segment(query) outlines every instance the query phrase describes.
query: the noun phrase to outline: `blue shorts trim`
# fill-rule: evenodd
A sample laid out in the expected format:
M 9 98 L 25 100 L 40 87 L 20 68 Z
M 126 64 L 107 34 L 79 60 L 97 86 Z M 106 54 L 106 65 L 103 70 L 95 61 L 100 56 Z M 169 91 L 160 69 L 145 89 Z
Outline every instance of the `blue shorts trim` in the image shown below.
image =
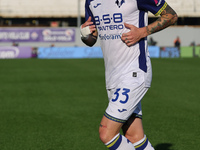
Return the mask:
M 104 115 L 104 116 L 113 121 L 121 123 L 125 123 L 126 121 L 127 120 L 122 120 L 111 116 L 105 112 Z

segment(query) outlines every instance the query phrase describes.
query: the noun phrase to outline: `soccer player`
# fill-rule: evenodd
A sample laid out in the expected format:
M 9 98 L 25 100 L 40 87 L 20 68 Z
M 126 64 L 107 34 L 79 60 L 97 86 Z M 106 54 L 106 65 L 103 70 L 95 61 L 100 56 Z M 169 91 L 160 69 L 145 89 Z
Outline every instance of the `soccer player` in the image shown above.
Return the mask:
M 111 150 L 154 150 L 143 131 L 141 101 L 151 84 L 152 74 L 150 58 L 147 45 L 147 36 L 163 29 L 175 23 L 176 23 L 178 17 L 174 10 L 163 0 L 86 0 L 85 7 L 85 14 L 86 22 L 81 25 L 81 38 L 84 43 L 89 46 L 92 46 L 96 43 L 97 37 L 99 38 L 104 58 L 106 82 L 106 87 L 109 100 L 108 106 L 101 121 L 99 129 L 100 140 Z M 148 17 L 147 15 L 148 11 L 159 17 L 156 21 L 148 25 Z M 124 135 L 119 134 L 122 128 Z

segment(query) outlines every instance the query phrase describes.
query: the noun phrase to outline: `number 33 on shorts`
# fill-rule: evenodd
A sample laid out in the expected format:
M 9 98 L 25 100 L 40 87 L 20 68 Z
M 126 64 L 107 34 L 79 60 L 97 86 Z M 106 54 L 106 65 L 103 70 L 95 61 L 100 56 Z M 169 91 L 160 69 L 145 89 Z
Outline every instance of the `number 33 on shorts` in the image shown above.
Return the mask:
M 112 98 L 112 102 L 114 102 L 118 101 L 123 104 L 127 103 L 129 99 L 129 95 L 128 94 L 130 91 L 130 89 L 124 88 L 123 89 L 119 88 L 115 90 L 117 91 L 113 94 L 116 96 L 113 100 Z M 122 94 L 122 96 L 119 95 Z
M 131 103 L 132 103 L 130 99 L 131 99 L 131 90 L 127 88 L 118 88 L 116 89 L 108 90 L 109 102 L 109 104 L 106 110 L 105 116 L 110 119 L 114 121 L 121 122 L 119 123 L 124 123 L 130 115 L 133 112 L 130 112 L 131 108 Z

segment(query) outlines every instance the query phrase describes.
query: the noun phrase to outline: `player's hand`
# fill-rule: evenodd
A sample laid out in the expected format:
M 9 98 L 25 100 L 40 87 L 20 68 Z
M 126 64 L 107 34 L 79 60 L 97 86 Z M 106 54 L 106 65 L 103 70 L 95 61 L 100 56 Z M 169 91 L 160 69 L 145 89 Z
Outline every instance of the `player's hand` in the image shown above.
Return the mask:
M 128 46 L 134 45 L 136 43 L 142 38 L 143 38 L 143 28 L 138 28 L 133 25 L 125 23 L 124 22 L 125 27 L 129 29 L 130 29 L 130 31 L 126 33 L 123 33 L 121 38 L 124 43 Z
M 91 33 L 92 33 L 97 30 L 96 29 L 95 25 L 93 25 L 93 22 L 91 20 L 91 16 L 90 16 L 87 21 L 83 24 L 82 23 L 81 28 L 83 28 L 89 26 L 90 32 Z

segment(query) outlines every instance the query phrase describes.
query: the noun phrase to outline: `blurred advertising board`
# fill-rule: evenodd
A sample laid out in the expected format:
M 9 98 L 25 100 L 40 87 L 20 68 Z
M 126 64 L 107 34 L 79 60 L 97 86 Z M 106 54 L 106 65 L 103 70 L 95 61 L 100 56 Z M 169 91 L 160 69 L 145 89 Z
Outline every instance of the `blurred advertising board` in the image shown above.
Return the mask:
M 160 47 L 156 46 L 150 46 L 148 47 L 149 53 L 151 58 L 159 58 L 160 56 Z
M 39 47 L 38 50 L 38 58 L 58 59 L 67 58 L 103 58 L 103 55 L 100 47 Z M 150 46 L 148 47 L 150 55 L 151 58 L 170 57 L 179 57 L 179 51 L 176 49 L 178 48 L 165 47 L 164 51 L 163 48 L 161 51 L 160 47 L 156 46 Z
M 19 28 L 0 28 L 0 42 L 75 42 L 75 29 L 69 28 L 47 28 L 27 28 L 23 29 Z
M 179 52 L 178 48 L 174 47 L 161 47 L 161 48 L 157 46 L 149 46 L 148 48 L 150 55 L 151 58 L 179 58 L 180 56 L 180 50 Z
M 161 47 L 160 50 L 160 57 L 163 58 L 179 58 L 180 56 L 180 52 L 177 47 Z
M 48 59 L 59 59 L 82 58 L 103 58 L 103 55 L 100 47 L 39 47 L 37 50 L 37 57 L 43 59 L 47 58 Z M 160 47 L 156 46 L 149 46 L 148 49 L 149 49 L 150 57 L 153 58 L 177 58 L 180 56 L 179 51 L 177 48 L 171 47 L 165 47 L 161 49 Z
M 0 47 L 0 59 L 6 59 L 21 58 L 31 58 L 32 56 L 32 48 L 30 47 L 23 47 L 7 46 L 2 46 L 4 47 Z
M 183 46 L 185 47 L 181 47 L 181 57 L 200 57 L 200 46 Z
M 39 47 L 38 50 L 38 58 L 58 59 L 69 58 L 103 58 L 103 55 L 100 47 Z
M 39 47 L 38 50 L 38 58 L 47 58 L 52 59 L 61 58 L 103 58 L 103 55 L 100 47 Z M 149 46 L 150 56 L 152 57 L 156 57 L 156 58 L 160 57 L 160 48 L 156 46 L 151 46 L 150 48 Z

